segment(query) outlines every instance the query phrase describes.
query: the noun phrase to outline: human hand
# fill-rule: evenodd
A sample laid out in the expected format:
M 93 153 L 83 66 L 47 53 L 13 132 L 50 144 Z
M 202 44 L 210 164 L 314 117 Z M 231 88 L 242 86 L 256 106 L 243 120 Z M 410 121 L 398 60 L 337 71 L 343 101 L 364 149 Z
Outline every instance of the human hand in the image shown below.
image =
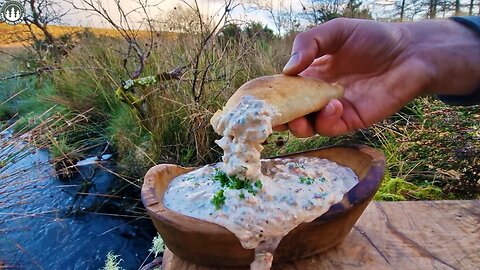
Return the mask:
M 275 131 L 289 129 L 296 137 L 308 137 L 317 133 L 329 136 L 336 136 L 352 130 L 364 128 L 391 115 L 399 110 L 411 100 L 428 91 L 439 94 L 466 94 L 474 89 L 480 80 L 480 46 L 474 32 L 453 21 L 447 20 L 435 20 L 412 23 L 385 23 L 366 20 L 344 19 L 336 19 L 299 34 L 293 44 L 292 55 L 283 72 L 288 75 L 297 75 L 319 78 L 332 83 L 337 82 L 345 87 L 345 96 L 339 100 L 332 100 L 324 109 L 310 117 L 301 117 L 283 126 L 275 127 Z

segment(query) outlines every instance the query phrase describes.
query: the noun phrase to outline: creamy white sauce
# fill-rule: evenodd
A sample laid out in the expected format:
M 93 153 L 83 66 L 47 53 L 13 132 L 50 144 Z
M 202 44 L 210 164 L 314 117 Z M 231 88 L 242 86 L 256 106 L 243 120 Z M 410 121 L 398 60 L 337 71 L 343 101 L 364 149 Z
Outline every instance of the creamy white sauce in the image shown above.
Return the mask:
M 327 160 L 313 157 L 307 157 L 261 160 L 260 153 L 263 148 L 261 144 L 272 132 L 271 119 L 277 113 L 264 102 L 248 96 L 243 98 L 235 110 L 228 112 L 215 124 L 214 129 L 225 137 L 216 142 L 224 149 L 223 163 L 205 166 L 199 169 L 180 176 L 172 180 L 164 196 L 164 203 L 167 208 L 186 215 L 221 225 L 235 234 L 244 248 L 255 249 L 255 259 L 251 265 L 251 269 L 259 270 L 270 269 L 275 249 L 286 234 L 301 223 L 310 222 L 324 213 L 334 204 L 340 201 L 345 193 L 358 183 L 358 178 L 351 169 Z M 247 187 L 239 188 L 222 185 L 218 178 L 219 171 L 224 172 L 232 179 L 248 181 Z M 219 196 L 219 190 L 223 190 L 223 201 L 215 206 L 211 199 Z
M 257 270 L 268 270 L 271 268 L 273 260 L 273 254 L 269 252 L 264 252 L 266 253 L 258 252 L 256 249 L 255 253 L 255 257 L 253 261 L 250 266 L 250 269 Z
M 302 158 L 262 160 L 262 168 L 264 174 L 261 178 L 262 188 L 254 195 L 243 189 L 239 190 L 222 187 L 219 181 L 213 180 L 217 169 L 222 164 L 209 165 L 180 176 L 173 179 L 164 197 L 164 203 L 166 207 L 174 211 L 193 217 L 221 225 L 235 234 L 245 249 L 255 249 L 258 254 L 273 253 L 276 247 L 284 235 L 301 223 L 312 221 L 327 211 L 330 206 L 340 201 L 345 193 L 358 183 L 358 178 L 351 169 L 327 160 L 311 157 L 300 157 Z M 220 189 L 224 189 L 225 202 L 218 211 L 211 201 Z
M 260 154 L 263 149 L 261 143 L 265 141 L 272 132 L 272 119 L 278 112 L 271 106 L 265 103 L 265 101 L 256 99 L 251 96 L 244 96 L 234 110 L 224 113 L 213 127 L 218 134 L 223 135 L 222 139 L 215 141 L 224 150 L 223 161 L 223 170 L 229 175 L 243 175 L 249 179 L 255 179 L 261 177 L 260 170 Z

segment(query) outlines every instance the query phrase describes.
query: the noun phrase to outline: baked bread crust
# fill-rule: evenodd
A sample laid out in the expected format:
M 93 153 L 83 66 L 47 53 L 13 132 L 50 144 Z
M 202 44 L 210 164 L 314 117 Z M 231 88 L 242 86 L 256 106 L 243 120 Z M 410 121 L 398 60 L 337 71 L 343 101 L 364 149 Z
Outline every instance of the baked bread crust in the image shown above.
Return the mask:
M 242 85 L 229 99 L 223 109 L 216 112 L 209 122 L 215 127 L 218 120 L 222 114 L 227 112 L 235 107 L 243 96 L 250 95 L 262 100 L 271 105 L 279 112 L 272 118 L 272 126 L 277 126 L 283 124 L 321 109 L 332 99 L 342 97 L 344 92 L 343 87 L 337 84 L 330 84 L 319 79 L 298 76 L 272 75 L 257 78 L 249 81 Z

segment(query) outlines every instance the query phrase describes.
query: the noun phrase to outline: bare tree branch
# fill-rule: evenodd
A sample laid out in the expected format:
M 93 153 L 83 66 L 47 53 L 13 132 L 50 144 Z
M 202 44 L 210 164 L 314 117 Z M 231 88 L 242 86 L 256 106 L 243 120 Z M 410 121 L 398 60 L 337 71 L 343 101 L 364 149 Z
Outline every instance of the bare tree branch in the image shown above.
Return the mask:
M 39 75 L 46 72 L 49 72 L 61 70 L 61 68 L 49 66 L 45 67 L 40 67 L 33 71 L 29 71 L 15 74 L 6 77 L 0 78 L 0 81 L 2 81 L 19 78 L 34 75 Z
M 195 3 L 194 7 L 186 3 L 193 11 L 197 17 L 200 25 L 200 35 L 203 37 L 199 45 L 196 53 L 193 59 L 193 74 L 191 90 L 192 96 L 194 99 L 194 101 L 198 103 L 201 98 L 203 91 L 204 83 L 204 79 L 210 67 L 207 65 L 206 69 L 203 73 L 202 79 L 200 81 L 200 86 L 197 90 L 197 86 L 199 79 L 200 73 L 199 66 L 204 52 L 207 44 L 218 30 L 221 25 L 225 23 L 224 20 L 226 17 L 234 7 L 233 0 L 229 0 L 225 2 L 221 16 L 211 29 L 208 29 L 208 25 L 206 25 L 203 19 L 203 16 L 198 6 L 198 2 L 195 0 L 194 3 Z M 218 12 L 214 15 L 218 15 L 220 11 L 216 11 Z
M 127 43 L 127 48 L 123 60 L 123 66 L 130 79 L 136 79 L 141 75 L 145 68 L 146 62 L 149 57 L 154 46 L 154 36 L 155 29 L 148 11 L 150 8 L 158 6 L 159 3 L 150 4 L 147 0 L 137 0 L 136 3 L 139 6 L 126 10 L 124 4 L 123 7 L 120 0 L 114 0 L 115 7 L 118 13 L 118 20 L 115 20 L 112 16 L 111 12 L 107 11 L 101 0 L 82 0 L 83 7 L 71 1 L 70 2 L 75 9 L 90 12 L 99 16 L 111 25 L 122 37 Z M 144 31 L 149 35 L 146 46 L 141 46 L 139 34 Z M 136 63 L 133 71 L 128 67 L 132 54 L 133 52 L 138 63 Z M 131 17 L 136 13 L 140 13 L 142 16 L 142 20 L 136 24 Z M 142 29 L 145 25 L 147 29 Z

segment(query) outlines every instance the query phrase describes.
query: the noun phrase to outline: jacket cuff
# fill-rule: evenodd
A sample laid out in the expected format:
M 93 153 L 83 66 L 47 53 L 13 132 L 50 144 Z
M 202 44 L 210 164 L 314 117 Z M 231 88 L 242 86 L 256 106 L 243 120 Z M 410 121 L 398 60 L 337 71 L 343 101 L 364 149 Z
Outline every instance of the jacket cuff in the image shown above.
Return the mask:
M 480 105 L 480 87 L 478 87 L 476 91 L 473 94 L 465 96 L 447 95 L 442 95 L 436 96 L 444 103 L 450 105 L 459 106 L 463 106 Z
M 476 91 L 469 95 L 458 96 L 454 95 L 439 95 L 438 98 L 443 102 L 450 105 L 463 106 L 476 105 L 480 105 L 480 81 Z M 463 16 L 461 17 L 451 17 L 450 19 L 455 21 L 459 23 L 476 32 L 480 38 L 480 16 Z

